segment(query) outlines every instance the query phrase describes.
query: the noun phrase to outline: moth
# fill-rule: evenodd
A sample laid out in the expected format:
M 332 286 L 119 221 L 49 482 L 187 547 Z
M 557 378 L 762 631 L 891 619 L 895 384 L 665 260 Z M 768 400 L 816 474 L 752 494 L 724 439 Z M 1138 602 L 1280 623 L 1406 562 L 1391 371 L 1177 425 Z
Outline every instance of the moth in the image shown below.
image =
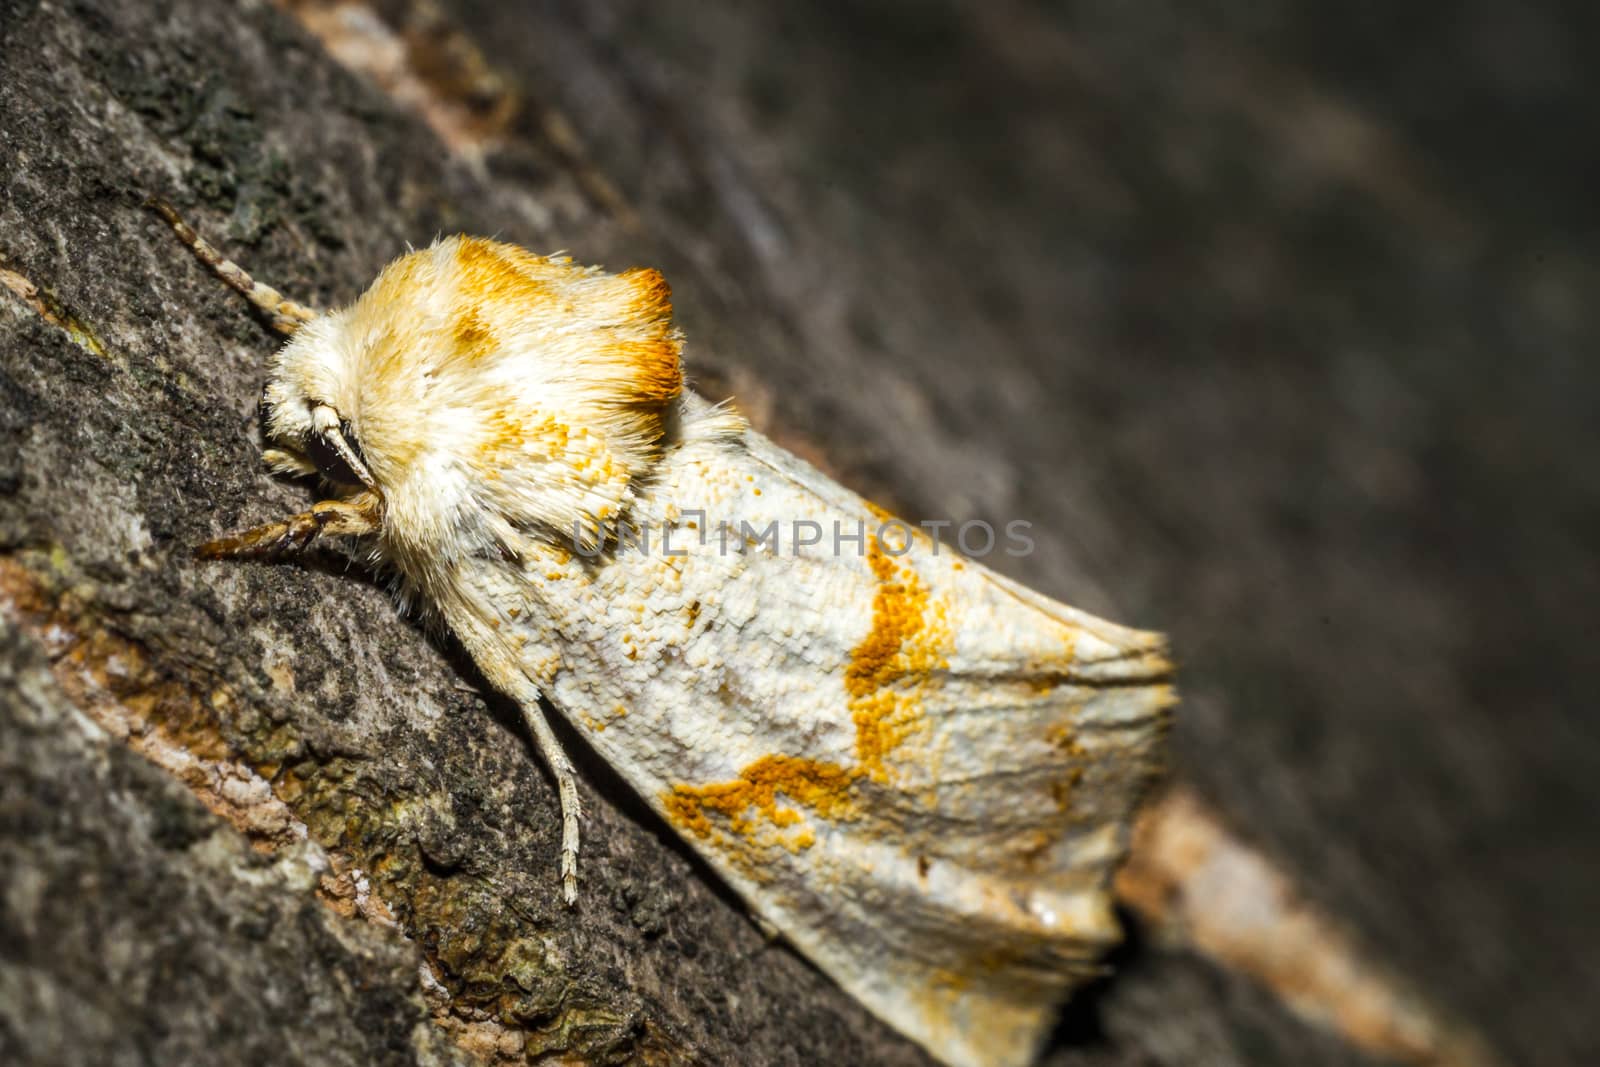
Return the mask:
M 1119 936 L 1107 883 L 1125 848 L 1132 809 L 1156 770 L 1173 691 L 1163 637 L 1103 621 L 1022 587 L 891 517 L 752 430 L 737 412 L 686 389 L 667 285 L 654 269 L 612 274 L 481 238 L 453 236 L 393 261 L 352 306 L 319 315 L 248 277 L 158 202 L 185 244 L 292 337 L 271 362 L 264 400 L 271 469 L 319 478 L 329 495 L 306 511 L 202 546 L 212 559 L 286 558 L 328 537 L 350 538 L 452 631 L 492 685 L 517 702 L 560 791 L 562 894 L 576 902 L 580 815 L 572 765 L 541 710 L 545 700 L 717 871 L 753 912 L 876 1015 L 952 1067 L 1009 1067 L 1030 1062 L 1064 998 Z M 768 537 L 771 527 L 830 535 Z

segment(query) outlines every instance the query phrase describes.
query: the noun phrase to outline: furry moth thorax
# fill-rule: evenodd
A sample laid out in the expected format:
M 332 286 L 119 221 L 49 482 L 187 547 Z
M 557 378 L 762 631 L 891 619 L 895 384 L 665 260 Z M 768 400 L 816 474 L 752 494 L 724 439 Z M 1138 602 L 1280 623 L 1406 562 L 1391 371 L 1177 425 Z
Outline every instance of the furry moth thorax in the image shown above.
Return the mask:
M 482 238 L 450 237 L 392 262 L 354 304 L 307 323 L 275 357 L 265 397 L 268 433 L 281 450 L 281 466 L 318 471 L 335 483 L 364 486 L 379 498 L 382 538 L 402 555 L 417 558 L 501 549 L 528 531 L 592 549 L 631 500 L 632 487 L 658 455 L 672 406 L 682 393 L 681 337 L 671 324 L 670 289 L 657 271 L 644 268 L 613 275 Z

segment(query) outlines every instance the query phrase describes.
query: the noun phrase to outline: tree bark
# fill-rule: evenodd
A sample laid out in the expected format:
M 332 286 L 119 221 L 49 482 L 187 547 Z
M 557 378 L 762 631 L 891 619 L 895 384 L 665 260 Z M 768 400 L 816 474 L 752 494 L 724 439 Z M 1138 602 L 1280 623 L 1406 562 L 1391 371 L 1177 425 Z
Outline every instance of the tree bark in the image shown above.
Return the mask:
M 256 404 L 273 341 L 140 204 L 161 194 L 260 278 L 317 307 L 349 301 L 393 255 L 444 232 L 480 232 L 607 266 L 658 265 L 668 277 L 702 388 L 733 393 L 766 431 L 911 518 L 1031 522 L 1035 553 L 985 561 L 1080 607 L 1172 633 L 1186 670 L 1173 773 L 1206 795 L 1396 969 L 1525 1063 L 1600 1061 L 1600 1036 L 1577 1006 L 1599 997 L 1592 816 L 1600 753 L 1578 730 L 1576 678 L 1592 657 L 1578 602 L 1597 593 L 1594 395 L 1593 214 L 1586 186 L 1546 175 L 1590 161 L 1556 152 L 1586 83 L 1552 56 L 1577 35 L 1550 14 L 1418 15 L 1357 35 L 1310 12 L 1212 25 L 1025 5 L 853 5 L 848 13 L 663 3 L 58 3 L 0 0 L 0 492 L 0 1057 L 11 1063 L 461 1063 L 484 1061 L 928 1064 L 785 947 L 768 943 L 725 890 L 568 731 L 585 775 L 581 907 L 559 904 L 556 796 L 509 709 L 446 639 L 399 615 L 380 583 L 332 556 L 310 566 L 224 566 L 190 558 L 204 539 L 303 507 L 304 492 L 262 472 Z M 1364 1063 L 1240 977 L 1137 935 L 1110 979 L 1070 1007 L 1048 1063 Z M 1455 62 L 1415 70 L 1406 46 L 1438 41 Z M 1461 102 L 1441 117 L 1412 106 L 1415 96 Z

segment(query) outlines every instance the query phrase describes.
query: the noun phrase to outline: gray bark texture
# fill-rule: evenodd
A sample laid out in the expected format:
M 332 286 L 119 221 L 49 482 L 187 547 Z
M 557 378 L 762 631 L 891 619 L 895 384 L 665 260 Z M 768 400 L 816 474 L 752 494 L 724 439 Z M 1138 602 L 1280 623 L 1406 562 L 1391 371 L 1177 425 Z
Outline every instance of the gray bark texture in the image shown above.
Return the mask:
M 586 809 L 580 907 L 558 903 L 556 796 L 515 719 L 446 639 L 398 614 L 380 584 L 330 554 L 304 567 L 200 564 L 191 549 L 212 535 L 298 510 L 310 498 L 261 470 L 257 402 L 273 340 L 140 203 L 163 194 L 257 276 L 317 307 L 350 301 L 387 260 L 444 232 L 480 232 L 607 266 L 663 269 L 704 391 L 734 394 L 765 430 L 909 518 L 1031 522 L 1036 552 L 989 563 L 1066 602 L 1173 635 L 1185 698 L 1173 736 L 1173 774 L 1198 790 L 1384 961 L 1522 1065 L 1600 1063 L 1600 872 L 1592 685 L 1600 528 L 1593 106 L 1595 17 L 1537 4 L 1407 4 L 1367 12 L 1307 3 L 745 5 L 725 2 L 121 3 L 104 0 L 0 0 L 0 706 L 0 1061 L 10 1064 L 929 1063 L 784 947 L 767 942 L 722 887 L 573 735 Z M 1073 1003 L 1044 1061 L 1057 1065 L 1366 1063 L 1249 982 L 1135 933 L 1107 981 Z M 368 42 L 334 59 L 328 26 Z

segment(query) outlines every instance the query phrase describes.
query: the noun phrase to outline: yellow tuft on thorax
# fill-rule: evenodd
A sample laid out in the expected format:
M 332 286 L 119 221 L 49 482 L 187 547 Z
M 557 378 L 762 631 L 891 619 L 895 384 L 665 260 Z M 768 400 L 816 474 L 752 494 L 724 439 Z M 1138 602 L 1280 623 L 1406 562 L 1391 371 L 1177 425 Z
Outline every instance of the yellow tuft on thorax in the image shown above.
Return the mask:
M 420 548 L 465 529 L 480 530 L 483 543 L 501 545 L 526 533 L 577 539 L 586 548 L 603 539 L 602 526 L 624 514 L 635 483 L 659 457 L 670 407 L 683 395 L 682 338 L 673 326 L 669 287 L 657 270 L 637 269 L 615 274 L 482 238 L 457 236 L 394 261 L 355 304 L 318 324 L 280 360 L 286 382 L 274 394 L 284 411 L 294 411 L 311 399 L 336 409 L 366 454 L 386 503 L 387 529 Z
M 518 247 L 474 237 L 454 238 L 454 256 L 458 274 L 456 299 L 452 303 L 452 335 L 463 357 L 492 358 L 509 335 L 546 332 L 552 335 L 586 334 L 587 351 L 581 357 L 586 371 L 614 390 L 616 399 L 647 409 L 661 407 L 682 393 L 681 337 L 673 327 L 669 285 L 655 269 L 634 269 L 615 275 L 572 265 L 569 259 L 540 257 Z

